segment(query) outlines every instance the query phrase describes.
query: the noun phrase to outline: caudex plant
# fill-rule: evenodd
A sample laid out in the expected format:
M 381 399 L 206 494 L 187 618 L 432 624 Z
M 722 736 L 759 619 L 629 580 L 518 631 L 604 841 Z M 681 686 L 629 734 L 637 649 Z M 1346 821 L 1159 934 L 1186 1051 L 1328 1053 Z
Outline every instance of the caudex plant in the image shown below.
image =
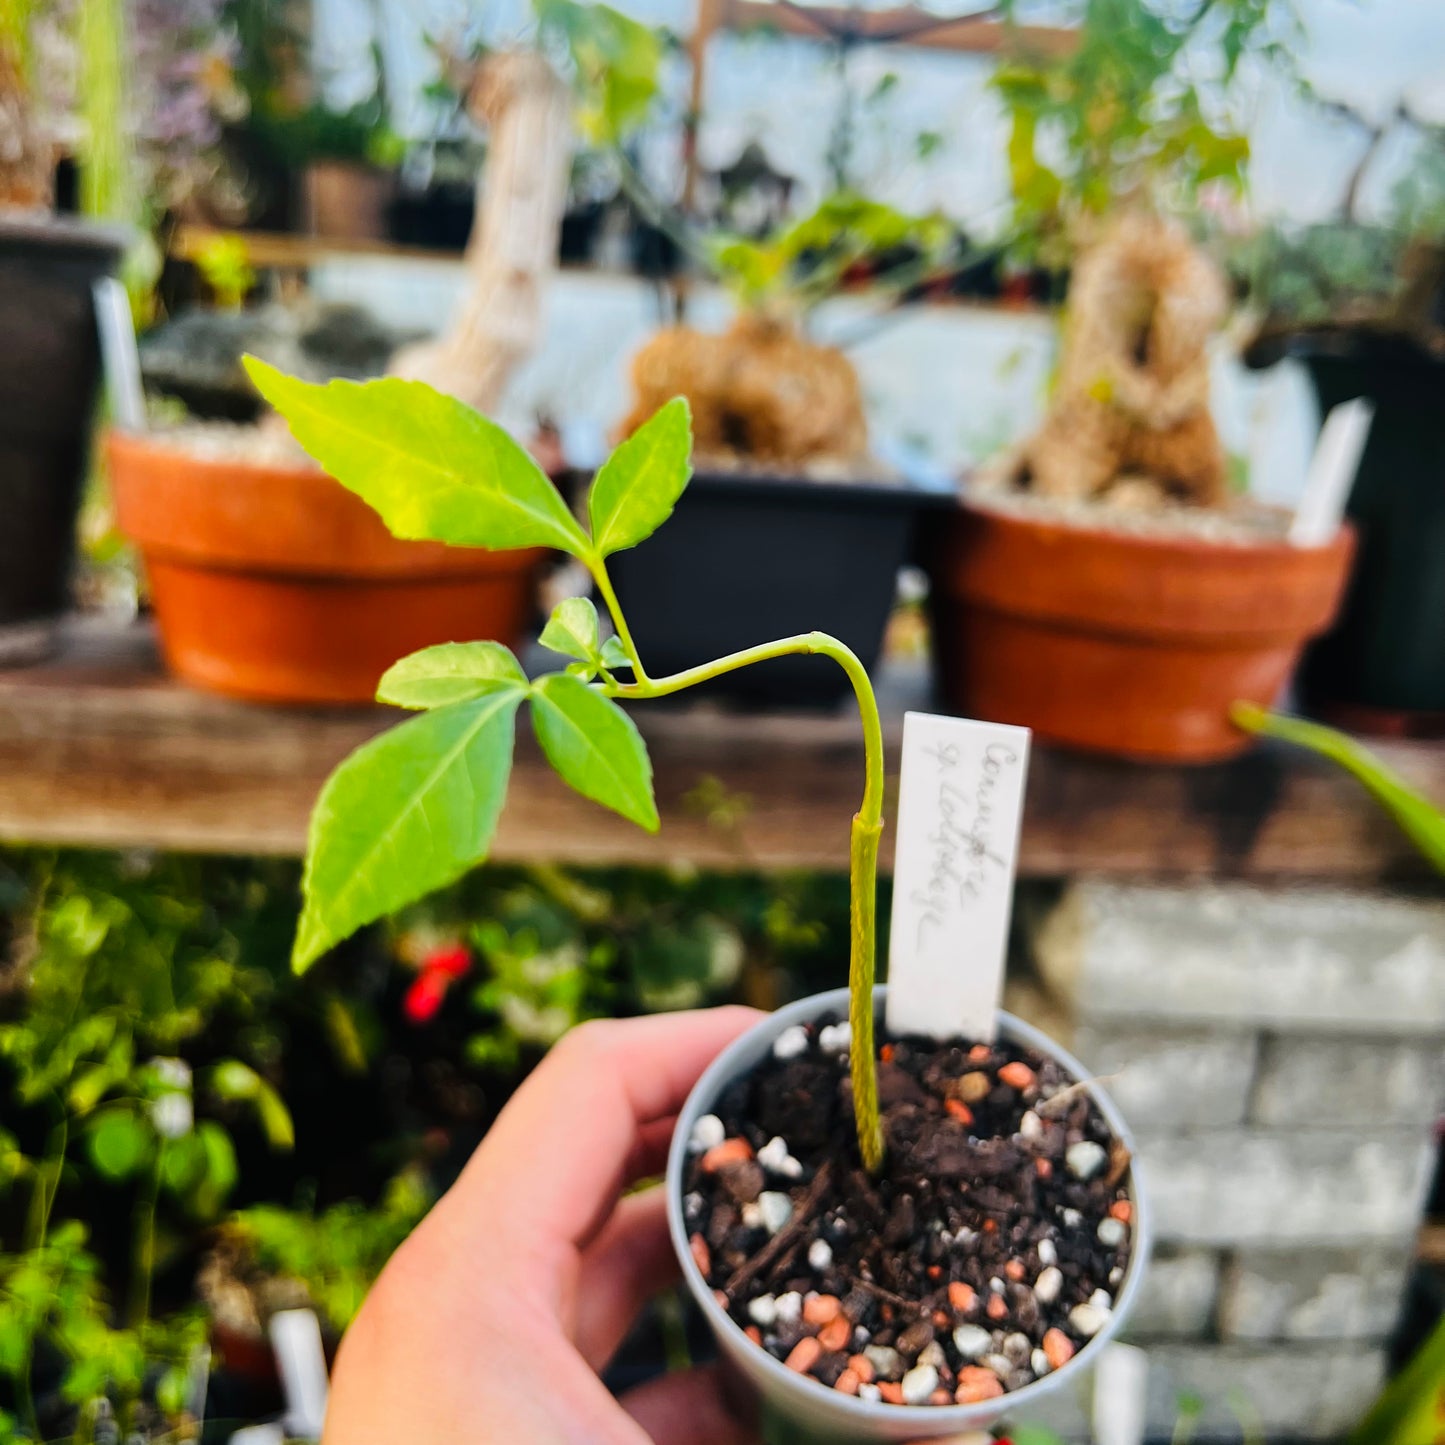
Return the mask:
M 420 714 L 354 751 L 327 781 L 313 814 L 303 880 L 304 904 L 292 957 L 299 972 L 357 929 L 451 882 L 485 858 L 497 824 L 512 764 L 517 710 L 526 702 L 541 750 L 565 782 L 650 832 L 660 826 L 644 739 L 620 703 L 664 697 L 746 666 L 792 653 L 829 656 L 846 671 L 856 694 L 864 737 L 866 785 L 851 828 L 850 1024 L 854 1108 L 861 1159 L 870 1172 L 880 1169 L 884 1153 L 873 1042 L 876 864 L 882 826 L 883 748 L 878 706 L 866 671 L 849 647 L 817 631 L 767 642 L 670 676 L 652 677 L 640 656 L 609 576 L 607 558 L 643 542 L 667 519 L 690 479 L 691 425 L 688 403 L 675 397 L 631 433 L 598 471 L 586 499 L 586 522 L 577 519 L 545 473 L 499 425 L 422 383 L 394 379 L 309 385 L 248 357 L 247 369 L 264 398 L 287 420 L 297 440 L 329 474 L 372 506 L 397 537 L 495 549 L 552 547 L 576 557 L 590 572 L 616 632 L 604 641 L 594 604 L 579 597 L 558 604 L 540 637 L 542 645 L 570 661 L 530 680 L 510 650 L 492 640 L 442 644 L 402 658 L 380 679 L 378 699 Z

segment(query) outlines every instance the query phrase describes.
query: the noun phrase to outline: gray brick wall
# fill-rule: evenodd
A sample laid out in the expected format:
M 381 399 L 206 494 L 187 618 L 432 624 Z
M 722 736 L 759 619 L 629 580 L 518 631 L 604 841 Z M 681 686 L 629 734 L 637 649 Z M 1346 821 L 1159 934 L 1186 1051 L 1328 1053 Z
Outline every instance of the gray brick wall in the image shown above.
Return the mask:
M 1445 1048 L 1439 1039 L 1362 1039 L 1272 1036 L 1263 1040 L 1250 1116 L 1256 1124 L 1279 1127 L 1386 1129 L 1397 1126 L 1420 1131 L 1428 1128 L 1438 1115 L 1445 1081 Z
M 1218 1328 L 1224 1340 L 1243 1343 L 1277 1340 L 1376 1340 L 1386 1338 L 1398 1320 L 1410 1255 L 1393 1248 L 1373 1249 L 1356 1247 L 1336 1250 L 1241 1251 L 1227 1261 L 1219 1283 Z
M 1239 1430 L 1227 1400 L 1241 1397 L 1265 1429 L 1324 1439 L 1345 1432 L 1366 1409 L 1381 1383 L 1384 1342 L 1395 1325 L 1434 1153 L 1432 1130 L 1445 1094 L 1445 904 L 1368 894 L 1221 884 L 1175 887 L 1080 881 L 1052 907 L 1020 907 L 1031 986 L 1016 991 L 1101 1076 L 1140 1138 L 1140 1170 L 1154 1201 L 1158 1254 L 1128 1336 L 1147 1347 L 1153 1365 L 1150 1429 L 1167 1433 L 1178 1389 L 1197 1392 L 1210 1407 L 1200 1439 Z

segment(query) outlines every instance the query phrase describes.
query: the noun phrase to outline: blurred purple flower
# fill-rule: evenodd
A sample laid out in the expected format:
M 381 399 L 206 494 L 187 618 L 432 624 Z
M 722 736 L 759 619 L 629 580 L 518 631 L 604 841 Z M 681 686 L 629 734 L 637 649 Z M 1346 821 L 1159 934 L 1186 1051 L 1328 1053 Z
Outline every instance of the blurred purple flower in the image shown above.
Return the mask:
M 198 198 L 217 175 L 223 162 L 219 151 L 223 122 L 243 116 L 246 101 L 233 73 L 239 50 L 234 35 L 223 22 L 224 0 L 128 0 L 133 69 L 131 78 L 136 140 L 146 188 L 158 208 L 182 208 Z

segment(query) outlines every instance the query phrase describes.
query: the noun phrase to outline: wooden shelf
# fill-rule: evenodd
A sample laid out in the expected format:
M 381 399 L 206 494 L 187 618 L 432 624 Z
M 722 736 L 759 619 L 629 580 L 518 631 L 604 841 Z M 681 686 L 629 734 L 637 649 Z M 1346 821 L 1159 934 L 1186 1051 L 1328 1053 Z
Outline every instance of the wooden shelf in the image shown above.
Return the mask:
M 0 841 L 251 854 L 299 854 L 314 796 L 334 763 L 395 718 L 384 710 L 326 711 L 251 705 L 195 692 L 164 676 L 147 626 L 119 630 L 84 621 L 73 627 L 61 656 L 37 668 L 0 673 Z M 1147 767 L 1078 756 L 1039 746 L 1031 770 L 1021 860 L 1026 875 L 1204 876 L 1369 883 L 1422 879 L 1425 869 L 1385 816 L 1347 777 L 1293 750 L 1266 746 L 1238 761 L 1208 768 Z M 862 782 L 857 720 L 848 714 L 735 714 L 711 705 L 656 704 L 634 710 L 653 755 L 663 828 L 652 837 L 570 792 L 546 769 L 525 726 L 519 732 L 517 765 L 493 856 L 506 860 L 774 869 L 845 869 L 849 824 Z M 1395 768 L 1434 797 L 1445 798 L 1445 747 L 1395 743 L 1379 749 Z M 904 707 L 927 705 L 922 670 L 892 668 L 880 680 L 893 768 Z M 696 798 L 709 778 L 742 808 L 730 826 L 704 816 Z M 891 842 L 885 833 L 883 864 L 891 867 Z

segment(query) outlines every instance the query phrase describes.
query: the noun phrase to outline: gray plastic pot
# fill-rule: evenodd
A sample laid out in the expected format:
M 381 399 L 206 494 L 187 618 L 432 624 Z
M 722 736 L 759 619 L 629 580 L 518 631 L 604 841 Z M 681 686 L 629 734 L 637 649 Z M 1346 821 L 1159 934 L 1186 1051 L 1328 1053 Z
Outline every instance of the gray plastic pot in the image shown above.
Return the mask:
M 770 1015 L 718 1056 L 696 1084 L 680 1115 L 670 1151 L 667 1174 L 669 1231 L 687 1284 L 713 1332 L 736 1406 L 755 1413 L 766 1445 L 869 1445 L 941 1438 L 994 1425 L 1064 1387 L 1082 1380 L 1134 1307 L 1142 1282 L 1151 1241 L 1151 1213 L 1136 1170 L 1130 1170 L 1129 1187 L 1133 1210 L 1133 1248 L 1109 1321 L 1067 1364 L 1022 1389 L 993 1400 L 969 1405 L 908 1407 L 844 1396 L 810 1377 L 796 1373 L 749 1340 L 716 1300 L 692 1257 L 681 1207 L 689 1138 L 696 1119 L 711 1111 L 726 1086 L 751 1072 L 770 1052 L 774 1040 L 784 1029 L 828 1015 L 846 1016 L 849 990 L 843 988 L 798 1001 Z M 1076 1080 L 1091 1079 L 1083 1065 L 1037 1029 L 1000 1010 L 999 1036 L 1049 1054 Z M 1114 1103 L 1095 1083 L 1086 1087 L 1112 1131 L 1135 1153 L 1133 1137 Z M 887 987 L 875 989 L 875 1010 L 881 1017 Z

